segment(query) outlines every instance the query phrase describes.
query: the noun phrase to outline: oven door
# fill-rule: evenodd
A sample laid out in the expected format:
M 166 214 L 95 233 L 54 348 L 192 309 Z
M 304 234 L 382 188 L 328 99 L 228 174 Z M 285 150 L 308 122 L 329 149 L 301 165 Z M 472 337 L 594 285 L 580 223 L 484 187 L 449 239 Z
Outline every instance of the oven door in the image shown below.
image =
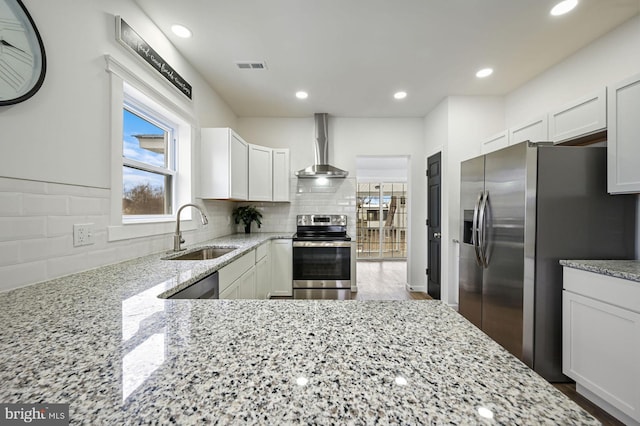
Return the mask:
M 350 288 L 351 250 L 351 241 L 293 241 L 293 288 Z

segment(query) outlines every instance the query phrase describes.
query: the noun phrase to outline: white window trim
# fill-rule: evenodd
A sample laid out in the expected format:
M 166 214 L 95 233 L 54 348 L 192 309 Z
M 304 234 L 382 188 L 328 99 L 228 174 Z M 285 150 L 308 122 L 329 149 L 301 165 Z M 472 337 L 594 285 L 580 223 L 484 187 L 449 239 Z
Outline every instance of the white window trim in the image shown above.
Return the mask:
M 114 241 L 173 233 L 175 229 L 175 214 L 140 218 L 123 222 L 122 207 L 122 167 L 123 161 L 122 150 L 123 108 L 125 100 L 125 84 L 128 94 L 140 93 L 144 98 L 152 101 L 163 116 L 168 117 L 169 121 L 186 123 L 175 130 L 180 133 L 174 136 L 183 142 L 180 148 L 181 155 L 176 155 L 178 174 L 175 190 L 174 206 L 176 211 L 179 206 L 193 201 L 194 175 L 191 165 L 191 153 L 197 128 L 194 116 L 183 107 L 184 101 L 168 93 L 164 94 L 148 83 L 131 70 L 109 55 L 105 55 L 106 69 L 111 78 L 111 161 L 112 167 L 110 224 L 108 228 L 108 241 Z M 197 229 L 196 221 L 191 220 L 191 209 L 185 209 L 181 215 L 181 229 L 185 231 Z M 184 144 L 187 139 L 190 143 Z

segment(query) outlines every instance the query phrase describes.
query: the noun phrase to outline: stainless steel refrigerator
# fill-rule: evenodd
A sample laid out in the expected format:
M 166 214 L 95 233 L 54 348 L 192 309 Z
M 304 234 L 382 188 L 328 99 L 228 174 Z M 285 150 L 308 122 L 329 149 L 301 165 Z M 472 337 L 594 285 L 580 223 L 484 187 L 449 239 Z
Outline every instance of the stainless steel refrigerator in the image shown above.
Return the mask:
M 608 196 L 606 186 L 606 148 L 544 145 L 524 142 L 461 163 L 461 220 L 462 224 L 459 271 L 459 312 L 488 335 L 549 381 L 560 382 L 569 380 L 562 374 L 562 270 L 558 259 L 635 259 L 636 197 L 627 195 Z

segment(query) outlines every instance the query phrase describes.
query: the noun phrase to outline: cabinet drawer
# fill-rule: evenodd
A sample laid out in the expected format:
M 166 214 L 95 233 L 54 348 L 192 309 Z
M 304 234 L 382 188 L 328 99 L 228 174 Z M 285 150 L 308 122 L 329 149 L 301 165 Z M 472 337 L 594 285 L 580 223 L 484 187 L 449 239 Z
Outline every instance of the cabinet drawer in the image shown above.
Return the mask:
M 226 288 L 243 274 L 255 265 L 255 250 L 251 250 L 251 251 L 242 256 L 219 270 L 219 288 L 221 295 Z
M 256 263 L 267 255 L 270 249 L 270 241 L 267 241 L 256 248 L 255 253 L 256 251 L 256 256 L 255 261 Z
M 563 267 L 563 283 L 565 290 L 588 297 L 626 309 L 640 314 L 640 283 L 632 281 L 567 267 Z

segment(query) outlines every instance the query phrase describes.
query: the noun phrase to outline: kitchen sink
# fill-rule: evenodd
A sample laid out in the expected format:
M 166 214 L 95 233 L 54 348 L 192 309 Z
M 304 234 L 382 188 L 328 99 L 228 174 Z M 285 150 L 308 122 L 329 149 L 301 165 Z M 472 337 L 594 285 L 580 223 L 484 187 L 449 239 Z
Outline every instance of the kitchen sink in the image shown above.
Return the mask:
M 237 247 L 204 247 L 199 249 L 193 250 L 177 256 L 173 256 L 165 258 L 167 260 L 207 260 L 214 259 L 220 257 L 237 249 Z

